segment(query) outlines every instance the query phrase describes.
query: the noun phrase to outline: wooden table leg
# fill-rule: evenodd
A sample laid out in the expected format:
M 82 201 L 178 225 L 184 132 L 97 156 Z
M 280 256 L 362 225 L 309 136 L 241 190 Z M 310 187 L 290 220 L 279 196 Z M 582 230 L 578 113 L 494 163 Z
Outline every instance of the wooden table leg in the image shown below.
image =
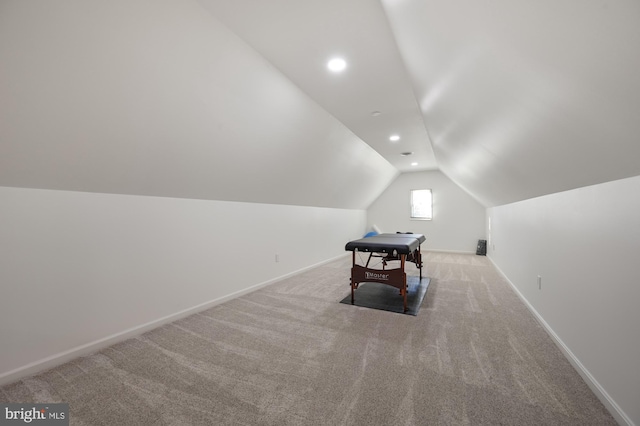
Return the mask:
M 403 291 L 404 311 L 406 314 L 407 308 L 407 280 L 405 272 L 405 263 L 406 255 L 402 254 L 401 257 L 401 268 L 403 275 Z
M 354 284 L 355 286 L 354 279 L 354 272 L 353 274 L 356 258 L 355 251 L 353 251 L 352 254 L 352 263 L 351 278 L 350 282 L 351 286 L 351 303 L 353 306 L 354 302 Z

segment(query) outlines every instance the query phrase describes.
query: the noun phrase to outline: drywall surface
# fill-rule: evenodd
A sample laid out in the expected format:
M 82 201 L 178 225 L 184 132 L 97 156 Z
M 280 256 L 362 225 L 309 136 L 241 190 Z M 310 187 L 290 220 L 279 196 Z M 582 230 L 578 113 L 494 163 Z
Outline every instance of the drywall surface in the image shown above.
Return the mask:
M 265 203 L 353 209 L 365 209 L 395 177 L 397 170 L 267 61 L 195 1 L 151 1 L 141 0 L 89 2 L 82 0 L 35 1 L 6 0 L 0 6 L 0 186 Z
M 640 62 L 640 3 L 636 0 L 571 0 L 552 2 L 497 0 L 489 4 L 472 0 L 451 1 L 381 0 L 419 104 L 440 170 L 488 208 L 543 195 L 640 175 L 640 121 L 637 116 L 640 109 Z M 460 17 L 463 10 L 468 19 Z
M 344 254 L 344 243 L 361 236 L 365 228 L 366 214 L 364 210 L 356 210 L 104 194 L 0 187 L 0 343 L 0 382 L 9 380 L 29 366 L 38 366 L 77 349 L 210 302 L 215 301 Z
M 637 365 L 640 358 L 640 311 L 638 305 L 640 291 L 640 176 L 564 192 L 488 209 L 487 215 L 489 242 L 489 256 L 609 397 L 626 416 L 626 420 L 640 425 L 640 370 Z
M 485 231 L 485 208 L 439 171 L 427 171 L 425 172 L 403 173 L 396 178 L 391 184 L 367 209 L 367 223 L 369 228 L 375 225 L 383 232 L 410 232 L 426 234 L 427 239 L 422 249 L 471 252 L 475 252 L 478 239 L 484 239 Z M 410 193 L 411 189 L 431 189 L 433 194 L 433 220 L 410 220 Z

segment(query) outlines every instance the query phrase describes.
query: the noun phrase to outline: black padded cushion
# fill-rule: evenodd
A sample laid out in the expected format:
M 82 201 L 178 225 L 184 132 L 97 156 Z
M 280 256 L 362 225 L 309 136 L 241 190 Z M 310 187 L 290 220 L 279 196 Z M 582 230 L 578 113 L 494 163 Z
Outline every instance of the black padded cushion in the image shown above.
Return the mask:
M 356 240 L 348 242 L 345 247 L 345 251 L 357 251 L 383 253 L 391 254 L 395 252 L 399 254 L 409 254 L 418 249 L 421 243 L 427 239 L 421 234 L 380 234 L 370 237 Z

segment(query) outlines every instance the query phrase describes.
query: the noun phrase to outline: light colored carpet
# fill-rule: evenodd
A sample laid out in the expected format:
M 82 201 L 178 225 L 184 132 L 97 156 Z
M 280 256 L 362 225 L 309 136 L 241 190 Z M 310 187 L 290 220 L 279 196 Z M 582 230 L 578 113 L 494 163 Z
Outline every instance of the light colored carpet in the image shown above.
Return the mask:
M 71 425 L 501 425 L 616 425 L 612 418 L 486 257 L 427 252 L 425 273 L 432 281 L 417 317 L 338 303 L 349 291 L 349 256 L 296 276 L 30 378 L 0 388 L 1 402 L 69 402 Z M 411 264 L 407 271 L 417 275 L 417 270 Z

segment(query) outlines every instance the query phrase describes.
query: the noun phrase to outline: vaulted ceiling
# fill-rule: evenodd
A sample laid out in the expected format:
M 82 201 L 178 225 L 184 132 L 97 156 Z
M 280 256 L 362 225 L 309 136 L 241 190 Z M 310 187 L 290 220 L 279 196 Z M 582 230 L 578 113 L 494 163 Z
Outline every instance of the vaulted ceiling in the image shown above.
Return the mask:
M 512 1 L 440 0 L 317 0 L 305 1 L 199 0 L 202 4 L 313 98 L 402 172 L 438 168 L 485 205 L 490 206 L 640 174 L 640 41 L 640 2 L 629 0 Z M 346 59 L 349 65 L 342 75 L 328 75 L 322 65 L 335 54 Z M 401 135 L 401 141 L 392 144 L 388 139 L 391 134 Z M 401 152 L 413 152 L 413 156 L 401 157 Z
M 401 172 L 439 169 L 485 206 L 492 206 L 640 174 L 640 3 L 636 0 L 591 0 L 543 1 L 505 0 L 223 0 L 92 2 L 81 0 L 1 0 L 0 5 L 0 185 L 11 186 L 353 208 L 365 208 Z M 334 55 L 345 59 L 348 67 L 341 73 L 329 73 L 325 64 Z
M 486 205 L 496 205 L 640 174 L 640 44 L 640 2 L 633 0 L 581 0 L 549 1 L 505 0 L 489 1 L 455 0 L 451 1 L 383 0 L 385 8 L 412 82 L 440 169 L 452 179 Z

